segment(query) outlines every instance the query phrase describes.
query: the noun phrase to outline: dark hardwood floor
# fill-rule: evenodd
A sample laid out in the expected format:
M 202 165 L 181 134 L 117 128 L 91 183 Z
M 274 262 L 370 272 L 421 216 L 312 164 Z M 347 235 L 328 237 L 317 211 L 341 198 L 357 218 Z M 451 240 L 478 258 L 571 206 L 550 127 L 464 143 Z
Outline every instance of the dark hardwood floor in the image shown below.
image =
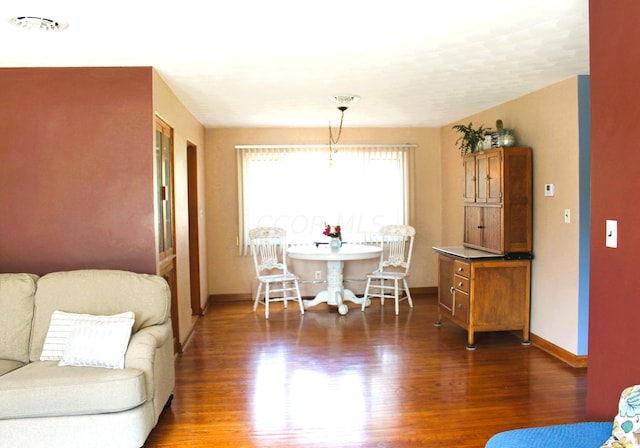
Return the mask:
M 272 305 L 269 321 L 265 320 L 262 305 L 254 315 L 250 302 L 214 303 L 198 322 L 193 339 L 176 362 L 177 382 L 172 406 L 164 411 L 144 447 L 482 447 L 493 434 L 508 429 L 583 421 L 585 417 L 586 369 L 573 368 L 535 347 L 522 346 L 516 334 L 505 332 L 476 334 L 476 351 L 466 351 L 466 332 L 445 320 L 442 327 L 435 327 L 436 301 L 434 296 L 414 297 L 414 309 L 402 302 L 399 317 L 395 316 L 392 302 L 382 307 L 377 300 L 364 313 L 351 303 L 348 315 L 342 316 L 325 304 L 309 309 L 302 317 L 294 303 L 285 311 L 280 303 Z

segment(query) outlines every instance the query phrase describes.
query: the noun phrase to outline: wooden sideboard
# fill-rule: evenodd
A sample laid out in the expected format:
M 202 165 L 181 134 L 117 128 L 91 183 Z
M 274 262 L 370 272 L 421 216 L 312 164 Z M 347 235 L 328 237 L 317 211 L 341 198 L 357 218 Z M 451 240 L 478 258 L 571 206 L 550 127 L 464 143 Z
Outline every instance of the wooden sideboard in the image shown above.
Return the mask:
M 475 333 L 490 331 L 521 330 L 523 344 L 529 344 L 531 259 L 514 259 L 460 246 L 432 248 L 438 253 L 438 315 L 437 326 L 441 326 L 443 317 L 466 330 L 468 335 L 467 349 L 471 350 L 475 349 Z

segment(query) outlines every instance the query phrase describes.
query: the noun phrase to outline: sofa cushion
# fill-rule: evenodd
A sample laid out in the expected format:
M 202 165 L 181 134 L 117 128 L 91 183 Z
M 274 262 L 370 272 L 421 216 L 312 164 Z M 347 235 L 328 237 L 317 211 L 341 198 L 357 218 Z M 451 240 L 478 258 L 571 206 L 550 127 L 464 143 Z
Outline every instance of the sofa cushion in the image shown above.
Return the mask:
M 12 360 L 0 359 L 0 376 L 25 365 L 24 363 L 18 361 Z
M 19 361 L 25 363 L 29 361 L 29 342 L 33 312 L 37 276 L 29 274 L 0 274 L 0 359 Z
M 131 311 L 135 313 L 134 334 L 141 328 L 162 323 L 170 318 L 170 291 L 167 283 L 161 276 L 134 273 L 114 270 L 78 270 L 80 271 L 59 272 L 48 274 L 39 279 L 35 299 L 35 313 L 33 323 L 33 332 L 30 345 L 30 357 L 32 361 L 39 360 L 49 325 L 52 313 L 57 310 L 73 313 L 101 315 L 111 315 Z
M 114 370 L 90 367 L 60 367 L 56 361 L 35 361 L 0 377 L 0 419 L 73 415 L 94 414 L 117 412 L 134 408 L 144 403 L 147 400 L 144 375 L 140 370 L 127 368 Z

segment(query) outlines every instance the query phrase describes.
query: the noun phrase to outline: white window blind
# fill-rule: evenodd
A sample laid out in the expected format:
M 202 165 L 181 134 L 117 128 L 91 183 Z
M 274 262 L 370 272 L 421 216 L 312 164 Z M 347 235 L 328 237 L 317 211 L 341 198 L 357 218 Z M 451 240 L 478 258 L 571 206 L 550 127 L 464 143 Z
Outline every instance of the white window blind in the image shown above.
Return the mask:
M 380 226 L 388 224 L 407 224 L 409 212 L 409 162 L 416 145 L 378 146 L 334 145 L 332 153 L 326 145 L 300 145 L 296 146 L 236 146 L 238 170 L 239 212 L 239 245 L 241 254 L 246 254 L 248 247 L 248 233 L 251 228 L 266 226 L 283 227 L 287 232 L 288 244 L 304 244 L 329 241 L 322 233 L 325 224 L 340 225 L 342 229 L 342 240 L 348 242 L 368 242 Z

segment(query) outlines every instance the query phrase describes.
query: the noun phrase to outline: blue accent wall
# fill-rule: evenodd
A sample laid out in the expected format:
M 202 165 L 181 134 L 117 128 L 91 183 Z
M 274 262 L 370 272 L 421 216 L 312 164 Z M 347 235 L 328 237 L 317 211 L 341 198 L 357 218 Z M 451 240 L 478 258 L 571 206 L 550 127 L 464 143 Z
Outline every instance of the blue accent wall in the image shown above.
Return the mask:
M 578 105 L 579 157 L 579 236 L 578 313 L 578 337 L 577 356 L 588 355 L 589 303 L 590 242 L 590 211 L 591 159 L 591 131 L 590 94 L 590 75 L 578 75 Z

